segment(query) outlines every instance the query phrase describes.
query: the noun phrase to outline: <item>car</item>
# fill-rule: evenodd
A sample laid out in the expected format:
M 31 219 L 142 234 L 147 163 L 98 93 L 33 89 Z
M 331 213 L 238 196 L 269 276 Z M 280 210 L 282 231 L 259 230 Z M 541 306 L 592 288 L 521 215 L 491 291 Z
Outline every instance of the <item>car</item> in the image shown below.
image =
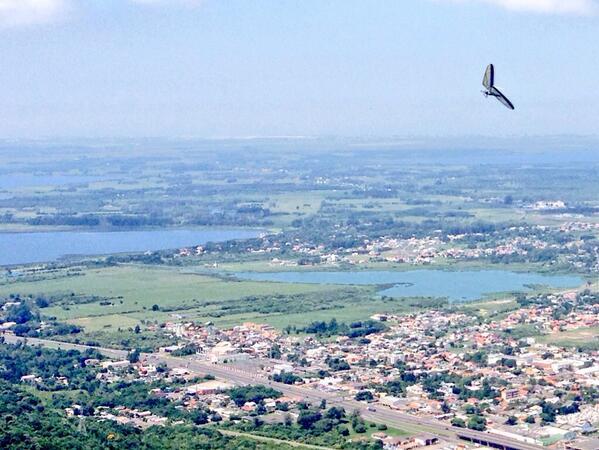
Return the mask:
M 372 406 L 368 406 L 367 409 L 368 411 L 375 412 L 376 410 L 376 408 Z

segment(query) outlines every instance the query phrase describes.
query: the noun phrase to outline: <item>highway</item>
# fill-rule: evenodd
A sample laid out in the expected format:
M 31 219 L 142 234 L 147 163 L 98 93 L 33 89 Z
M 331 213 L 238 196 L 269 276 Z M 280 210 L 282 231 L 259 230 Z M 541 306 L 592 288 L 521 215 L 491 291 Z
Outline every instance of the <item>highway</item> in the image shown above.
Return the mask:
M 260 374 L 243 371 L 231 365 L 216 364 L 191 358 L 175 357 L 165 354 L 154 353 L 150 354 L 142 353 L 141 358 L 155 364 L 164 363 L 171 368 L 186 368 L 191 372 L 213 375 L 217 378 L 237 384 L 262 384 L 270 386 L 289 396 L 298 397 L 317 404 L 322 400 L 326 400 L 328 406 L 341 406 L 350 412 L 355 410 L 359 411 L 364 419 L 402 429 L 422 429 L 454 441 L 464 438 L 506 450 L 538 450 L 544 448 L 501 435 L 455 427 L 434 419 L 422 418 L 397 411 L 377 404 L 374 411 L 368 409 L 367 405 L 352 399 L 340 398 L 338 394 L 304 387 L 273 382 Z M 111 358 L 123 359 L 127 358 L 128 351 L 74 344 L 35 338 L 27 338 L 27 344 L 32 345 L 39 345 L 52 348 L 73 349 L 83 351 L 87 349 L 94 349 Z M 15 343 L 26 339 L 10 335 L 5 335 L 5 342 L 10 343 Z

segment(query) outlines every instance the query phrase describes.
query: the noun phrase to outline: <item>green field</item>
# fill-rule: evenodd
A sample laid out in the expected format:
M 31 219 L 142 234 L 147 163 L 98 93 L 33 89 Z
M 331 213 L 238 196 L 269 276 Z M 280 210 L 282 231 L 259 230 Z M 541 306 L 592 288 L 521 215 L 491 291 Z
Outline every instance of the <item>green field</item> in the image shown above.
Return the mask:
M 88 332 L 107 332 L 134 327 L 143 321 L 162 322 L 185 319 L 214 322 L 218 326 L 228 327 L 248 321 L 268 323 L 280 329 L 289 325 L 300 327 L 318 320 L 327 321 L 334 318 L 345 323 L 365 319 L 377 312 L 398 313 L 412 312 L 418 309 L 423 300 L 413 299 L 381 299 L 376 296 L 376 286 L 348 286 L 241 281 L 231 278 L 193 273 L 187 269 L 158 266 L 123 265 L 114 267 L 82 270 L 81 275 L 31 281 L 14 282 L 0 286 L 0 295 L 41 296 L 52 299 L 53 305 L 41 310 L 42 315 L 81 326 Z M 82 296 L 97 296 L 88 302 L 78 303 L 76 299 Z M 152 308 L 158 304 L 158 311 Z
M 29 282 L 19 282 L 0 286 L 0 297 L 12 294 L 53 297 L 60 299 L 61 304 L 43 309 L 42 314 L 82 326 L 88 331 L 134 327 L 141 319 L 161 322 L 183 317 L 195 320 L 212 321 L 219 325 L 230 326 L 250 320 L 265 322 L 280 328 L 290 325 L 303 326 L 315 320 L 329 320 L 335 316 L 338 320 L 349 321 L 363 319 L 376 312 L 390 310 L 407 310 L 412 308 L 401 301 L 391 305 L 373 297 L 374 288 L 351 288 L 327 285 L 238 281 L 185 272 L 181 269 L 135 266 L 120 266 L 108 268 L 85 270 L 83 275 Z M 278 296 L 273 301 L 286 301 L 288 297 L 302 295 L 308 309 L 313 301 L 314 310 L 284 311 L 265 313 L 247 310 L 256 297 L 263 301 L 271 296 Z M 103 306 L 100 300 L 81 304 L 67 304 L 72 295 L 95 295 L 112 304 Z M 159 311 L 152 311 L 153 305 L 159 305 Z M 328 303 L 323 310 L 321 303 Z
M 114 305 L 104 306 L 97 302 L 75 305 L 50 307 L 43 310 L 45 315 L 55 316 L 60 320 L 107 317 L 117 321 L 124 317 L 138 319 L 164 319 L 168 316 L 162 309 L 193 310 L 196 315 L 201 315 L 220 303 L 249 296 L 278 294 L 285 295 L 326 291 L 334 288 L 324 286 L 310 285 L 264 283 L 248 281 L 225 280 L 213 277 L 181 272 L 177 269 L 154 267 L 121 266 L 108 268 L 85 270 L 84 275 L 39 281 L 12 283 L 8 285 L 0 286 L 0 297 L 15 293 L 22 295 L 63 296 L 68 299 L 71 293 L 77 294 L 96 295 L 108 298 Z M 95 319 L 96 323 L 87 322 L 94 328 L 100 327 L 107 319 Z M 161 311 L 152 311 L 152 305 L 159 305 Z
M 578 328 L 580 329 L 551 333 L 537 338 L 538 342 L 565 347 L 577 347 L 590 350 L 593 349 L 599 349 L 599 327 L 591 327 L 589 328 Z

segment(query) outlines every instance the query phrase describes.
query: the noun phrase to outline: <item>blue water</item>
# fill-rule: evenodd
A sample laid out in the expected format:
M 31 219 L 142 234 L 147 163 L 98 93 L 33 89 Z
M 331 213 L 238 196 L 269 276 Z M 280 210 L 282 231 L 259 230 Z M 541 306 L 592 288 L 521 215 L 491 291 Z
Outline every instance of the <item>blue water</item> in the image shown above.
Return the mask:
M 491 294 L 506 292 L 526 292 L 531 285 L 541 285 L 554 288 L 573 288 L 582 284 L 583 280 L 577 276 L 545 275 L 534 273 L 524 273 L 499 270 L 464 271 L 448 271 L 428 269 L 401 272 L 397 271 L 312 272 L 284 272 L 264 273 L 246 272 L 234 274 L 239 278 L 251 280 L 294 283 L 328 284 L 351 285 L 373 285 L 394 284 L 392 288 L 380 290 L 378 294 L 393 297 L 433 297 L 446 298 L 452 301 L 469 301 L 481 299 Z
M 220 242 L 233 239 L 241 239 L 255 237 L 261 232 L 254 230 L 233 229 L 228 230 L 166 230 L 110 232 L 85 232 L 81 231 L 18 233 L 0 233 L 0 265 L 9 265 L 53 261 L 65 255 L 95 255 L 125 252 L 138 252 L 177 248 L 182 247 L 203 244 L 207 242 Z

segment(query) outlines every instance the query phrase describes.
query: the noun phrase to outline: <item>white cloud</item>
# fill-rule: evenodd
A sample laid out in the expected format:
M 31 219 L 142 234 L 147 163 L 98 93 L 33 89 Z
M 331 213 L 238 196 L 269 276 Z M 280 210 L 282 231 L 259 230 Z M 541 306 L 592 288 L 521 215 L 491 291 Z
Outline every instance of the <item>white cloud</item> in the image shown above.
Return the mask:
M 13 27 L 40 24 L 49 23 L 61 18 L 66 13 L 68 5 L 68 0 L 0 0 L 0 26 L 7 27 Z
M 564 14 L 585 15 L 594 14 L 597 10 L 597 0 L 450 0 L 448 1 L 463 3 L 475 3 L 473 2 L 492 4 L 512 11 L 529 12 L 549 14 Z

